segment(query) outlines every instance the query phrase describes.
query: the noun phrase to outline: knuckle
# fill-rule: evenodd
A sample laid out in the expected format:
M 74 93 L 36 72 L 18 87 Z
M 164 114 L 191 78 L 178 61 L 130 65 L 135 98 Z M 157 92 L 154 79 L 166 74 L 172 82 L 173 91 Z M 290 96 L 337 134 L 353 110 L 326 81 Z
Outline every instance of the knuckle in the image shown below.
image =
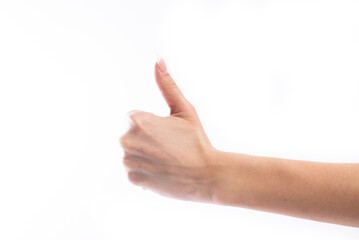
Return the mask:
M 125 116 L 126 118 L 127 121 L 128 119 L 129 127 L 130 129 L 133 125 L 133 120 L 135 115 L 137 114 L 138 110 L 132 110 L 128 112 L 127 112 Z
M 132 184 L 137 185 L 143 185 L 145 181 L 146 178 L 145 175 L 137 171 L 129 171 L 128 174 L 128 179 Z
M 171 79 L 169 79 L 166 83 L 166 87 L 170 89 L 177 89 L 178 87 L 176 83 L 176 82 Z
M 128 157 L 133 157 L 131 156 L 133 153 L 138 154 L 146 154 L 148 151 L 148 147 L 147 147 L 135 136 L 131 135 L 126 135 L 120 138 L 120 144 L 125 152 L 123 157 L 127 158 Z
M 124 157 L 123 160 L 123 164 L 126 168 L 131 169 L 137 168 L 135 167 L 137 166 L 136 162 L 127 157 Z
M 119 140 L 120 145 L 124 148 L 128 148 L 130 145 L 130 141 L 128 135 L 124 135 L 120 137 Z
M 128 112 L 127 116 L 128 114 L 128 116 L 131 120 L 135 120 L 138 116 L 140 113 L 141 115 L 141 111 L 135 110 L 131 110 L 133 111 Z
M 149 121 L 150 123 L 153 116 L 153 114 L 146 112 L 139 111 L 135 111 L 131 113 L 130 112 L 129 117 L 130 119 L 136 127 L 141 128 L 145 128 L 147 125 L 148 127 Z

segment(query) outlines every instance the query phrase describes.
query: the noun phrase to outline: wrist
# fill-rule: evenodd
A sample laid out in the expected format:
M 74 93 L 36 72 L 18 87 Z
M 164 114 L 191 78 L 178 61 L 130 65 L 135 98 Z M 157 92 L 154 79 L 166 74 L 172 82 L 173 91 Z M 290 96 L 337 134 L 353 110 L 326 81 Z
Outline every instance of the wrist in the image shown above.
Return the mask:
M 212 203 L 222 205 L 226 205 L 244 207 L 249 208 L 252 201 L 252 195 L 250 190 L 251 184 L 248 178 L 248 172 L 253 172 L 253 161 L 255 157 L 250 155 L 227 152 L 217 150 L 211 154 L 212 174 L 211 197 Z
M 226 205 L 229 199 L 229 193 L 230 189 L 228 189 L 230 185 L 230 179 L 233 171 L 229 170 L 234 167 L 231 163 L 231 159 L 228 157 L 229 153 L 217 150 L 215 150 L 210 153 L 209 158 L 210 168 L 209 173 L 210 171 L 210 187 L 209 187 L 211 203 L 215 204 Z

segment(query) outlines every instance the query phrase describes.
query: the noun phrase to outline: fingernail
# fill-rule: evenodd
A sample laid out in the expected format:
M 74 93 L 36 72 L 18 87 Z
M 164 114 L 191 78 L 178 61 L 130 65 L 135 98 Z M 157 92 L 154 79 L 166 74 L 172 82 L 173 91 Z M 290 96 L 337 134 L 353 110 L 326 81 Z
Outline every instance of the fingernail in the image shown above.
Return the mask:
M 162 73 L 167 73 L 167 68 L 165 63 L 163 59 L 162 58 L 158 61 L 157 60 L 157 64 L 159 69 Z

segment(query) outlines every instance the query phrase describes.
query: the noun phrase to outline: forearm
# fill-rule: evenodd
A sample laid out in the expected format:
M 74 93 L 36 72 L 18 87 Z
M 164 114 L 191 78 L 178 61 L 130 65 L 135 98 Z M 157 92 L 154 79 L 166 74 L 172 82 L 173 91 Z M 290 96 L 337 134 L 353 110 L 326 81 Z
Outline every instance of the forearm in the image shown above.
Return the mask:
M 328 222 L 359 227 L 359 164 L 324 163 L 281 159 L 277 158 L 262 157 L 233 153 L 216 151 L 212 156 L 214 165 L 213 201 L 219 204 L 243 207 L 277 213 L 320 221 Z

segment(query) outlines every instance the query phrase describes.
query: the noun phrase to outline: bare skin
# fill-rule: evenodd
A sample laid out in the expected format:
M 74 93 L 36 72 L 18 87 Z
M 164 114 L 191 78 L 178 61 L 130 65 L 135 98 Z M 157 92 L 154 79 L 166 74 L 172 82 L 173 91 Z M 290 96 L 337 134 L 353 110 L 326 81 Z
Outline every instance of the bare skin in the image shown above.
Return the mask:
M 148 112 L 132 111 L 128 114 L 132 125 L 127 132 L 119 139 L 124 151 L 123 163 L 127 169 L 129 181 L 137 185 L 167 197 L 193 201 L 249 208 L 319 221 L 345 225 L 359 228 L 359 163 L 324 163 L 265 157 L 219 151 L 212 146 L 202 126 L 194 107 L 183 95 L 167 71 L 165 63 L 162 59 L 155 67 L 155 75 L 158 86 L 171 111 L 170 116 L 160 117 Z

